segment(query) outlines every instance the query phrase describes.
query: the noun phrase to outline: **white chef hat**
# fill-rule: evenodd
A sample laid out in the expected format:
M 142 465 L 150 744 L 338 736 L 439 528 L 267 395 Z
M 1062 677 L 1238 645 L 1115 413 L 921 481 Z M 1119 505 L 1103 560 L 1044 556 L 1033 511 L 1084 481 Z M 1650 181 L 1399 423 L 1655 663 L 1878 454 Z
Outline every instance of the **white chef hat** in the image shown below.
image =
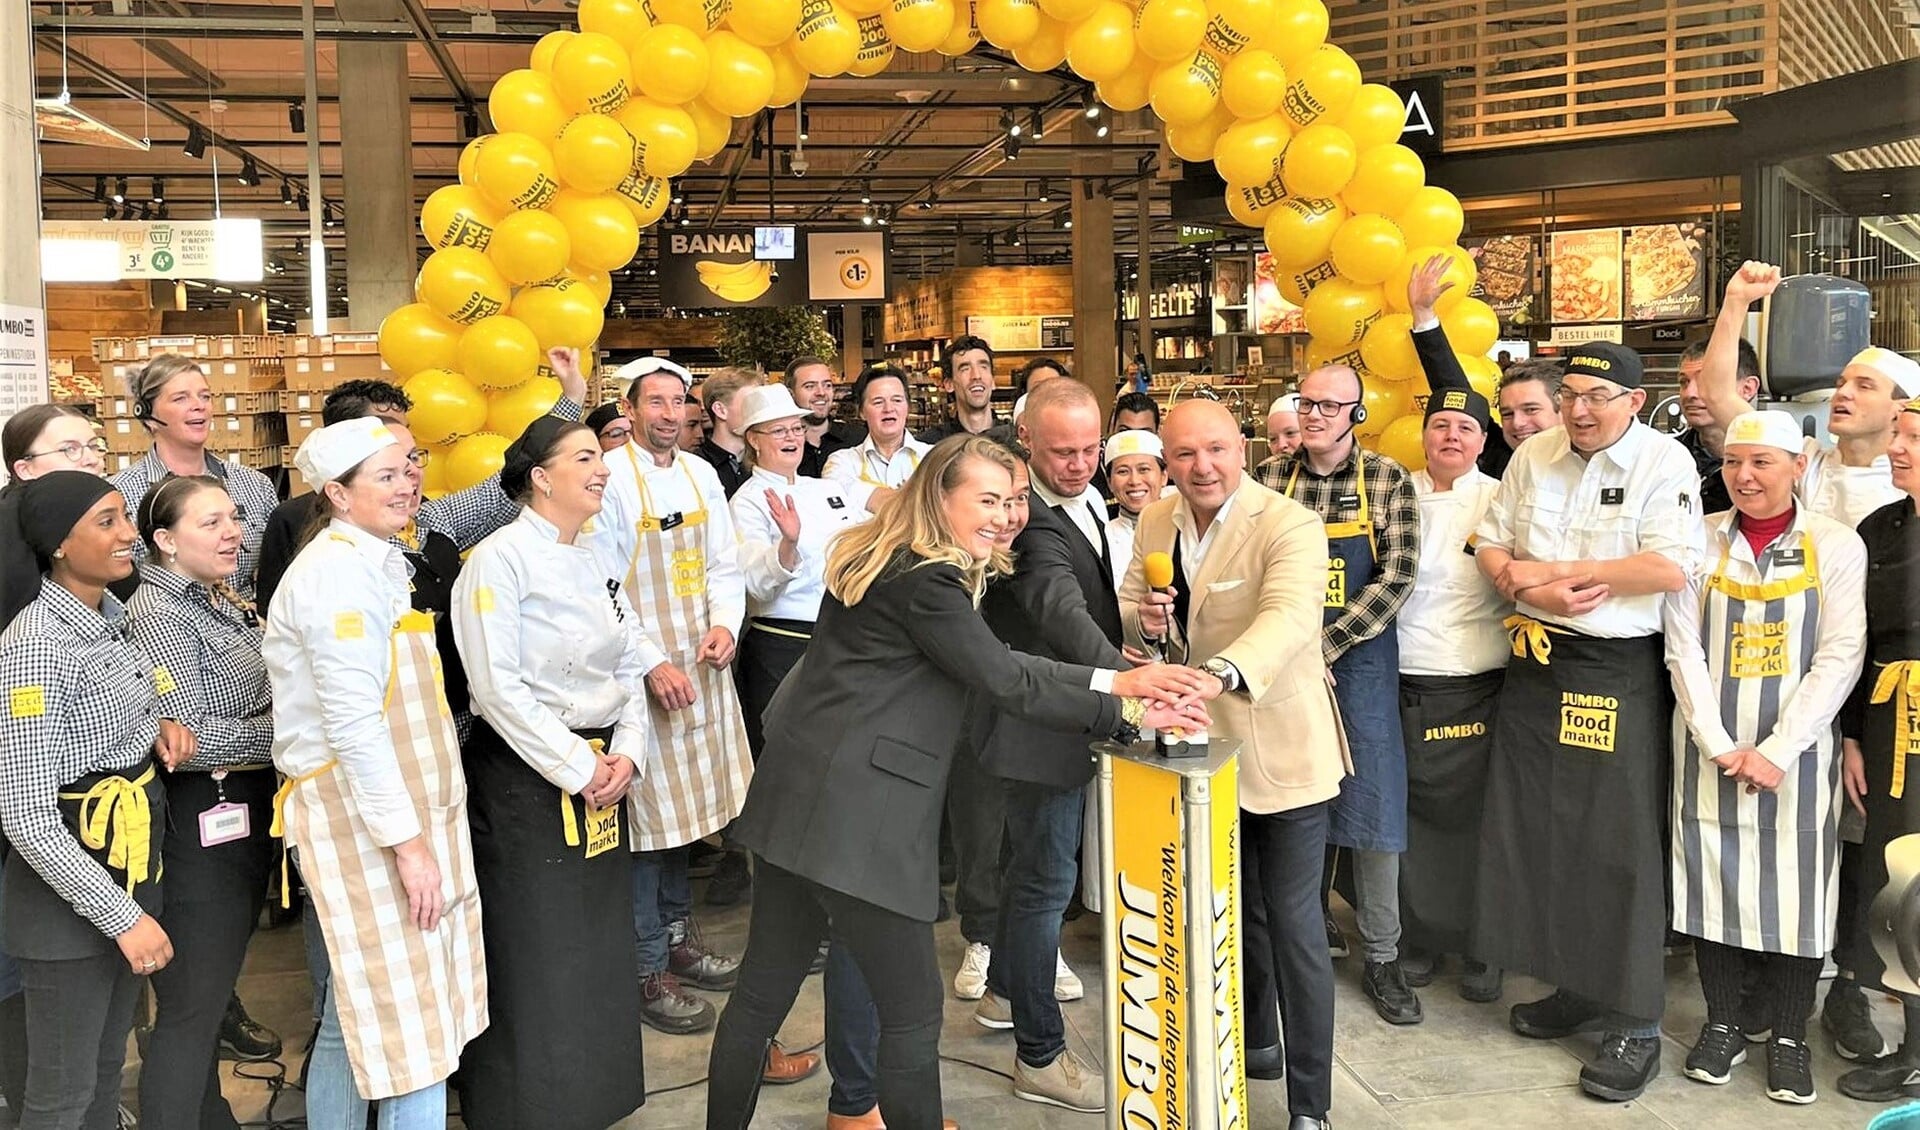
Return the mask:
M 1012 421 L 1018 422 L 1024 414 L 1028 399 L 1028 394 L 1023 394 L 1016 399 L 1012 412 Z
M 743 402 L 744 417 L 740 425 L 742 431 L 780 419 L 803 417 L 809 413 L 795 402 L 791 393 L 783 384 L 759 385 L 748 390 Z
M 684 367 L 664 357 L 648 356 L 629 362 L 615 371 L 614 378 L 618 386 L 624 389 L 630 388 L 633 383 L 646 376 L 661 372 L 665 372 L 678 376 L 687 390 L 691 391 L 694 381 L 692 373 Z
M 1775 447 L 1797 455 L 1804 449 L 1805 438 L 1798 424 L 1790 413 L 1779 410 L 1758 410 L 1745 412 L 1735 417 L 1728 425 L 1723 445 L 1757 445 Z
M 337 480 L 377 452 L 398 442 L 397 438 L 378 417 L 359 417 L 317 429 L 304 440 L 295 456 L 295 464 L 312 490 L 318 491 L 324 484 Z
M 1103 465 L 1110 467 L 1117 458 L 1138 455 L 1150 455 L 1164 462 L 1164 449 L 1160 437 L 1152 431 L 1134 429 L 1117 432 L 1106 441 Z
M 1269 415 L 1276 411 L 1285 411 L 1298 414 L 1300 399 L 1299 394 L 1289 393 L 1274 399 L 1269 410 Z
M 1849 367 L 1857 365 L 1869 368 L 1897 385 L 1901 398 L 1920 398 L 1920 363 L 1894 351 L 1879 347 L 1869 347 L 1856 354 L 1848 363 Z

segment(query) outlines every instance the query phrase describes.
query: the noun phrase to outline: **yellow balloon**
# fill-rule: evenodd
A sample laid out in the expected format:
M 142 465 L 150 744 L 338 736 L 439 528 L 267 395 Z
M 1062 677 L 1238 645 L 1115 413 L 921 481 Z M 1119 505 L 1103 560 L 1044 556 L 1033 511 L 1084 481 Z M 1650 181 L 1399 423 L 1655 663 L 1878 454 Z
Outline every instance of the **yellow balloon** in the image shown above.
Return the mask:
M 1183 60 L 1197 51 L 1204 38 L 1210 17 L 1204 0 L 1144 0 L 1135 16 L 1135 36 L 1139 51 L 1158 62 L 1171 63 Z
M 1308 333 L 1318 342 L 1333 346 L 1351 345 L 1360 341 L 1368 327 L 1383 311 L 1385 302 L 1379 285 L 1362 285 L 1343 278 L 1336 278 L 1316 286 L 1303 305 L 1303 317 Z
M 845 10 L 856 18 L 877 15 L 886 7 L 888 0 L 837 0 Z
M 1164 66 L 1153 76 L 1151 103 L 1156 114 L 1169 125 L 1185 125 L 1197 123 L 1213 112 L 1218 102 L 1223 70 L 1220 60 L 1205 50 Z
M 502 220 L 488 249 L 488 257 L 509 283 L 523 285 L 551 278 L 565 268 L 571 256 L 571 243 L 567 230 L 555 216 L 542 209 L 515 211 Z
M 695 32 L 675 23 L 655 27 L 641 35 L 634 43 L 632 56 L 633 76 L 640 92 L 658 104 L 679 105 L 693 100 L 707 88 L 710 74 L 710 55 L 707 43 Z
M 508 313 L 533 331 L 543 355 L 549 349 L 564 346 L 584 349 L 598 338 L 604 321 L 604 305 L 585 283 L 565 277 L 556 281 L 523 288 L 514 297 Z
M 1275 113 L 1280 107 L 1286 88 L 1286 73 L 1271 50 L 1251 48 L 1239 52 L 1224 66 L 1221 95 L 1222 101 L 1239 119 L 1261 118 Z
M 940 54 L 948 56 L 960 56 L 968 54 L 982 39 L 975 11 L 975 0 L 965 0 L 965 8 L 956 0 L 956 18 L 948 36 L 936 49 Z
M 1159 64 L 1142 50 L 1136 50 L 1128 69 L 1116 78 L 1096 83 L 1096 94 L 1100 102 L 1117 112 L 1134 112 L 1149 105 L 1151 93 L 1151 82 Z
M 1404 417 L 1413 407 L 1413 389 L 1411 382 L 1383 380 L 1363 374 L 1363 404 L 1367 412 L 1367 419 L 1355 426 L 1355 435 L 1363 437 L 1376 437 L 1382 435 L 1395 420 Z
M 509 285 L 485 254 L 470 247 L 450 246 L 433 252 L 424 263 L 416 280 L 416 297 L 435 313 L 456 323 L 469 324 L 501 312 L 510 296 Z
M 1225 196 L 1229 214 L 1243 226 L 1263 229 L 1268 219 L 1288 196 L 1278 176 L 1263 183 L 1244 185 L 1228 184 Z
M 554 56 L 560 46 L 578 33 L 568 28 L 547 33 L 538 40 L 532 50 L 529 64 L 532 69 L 545 73 L 550 73 Z
M 623 173 L 622 181 L 637 168 L 644 177 L 677 177 L 692 165 L 699 148 L 699 134 L 693 117 L 684 107 L 661 105 L 647 98 L 632 98 L 614 117 L 632 140 L 632 159 Z
M 1009 51 L 1026 43 L 1039 34 L 1043 14 L 1035 0 L 976 0 L 975 17 L 983 38 L 994 46 Z
M 1497 402 L 1498 384 L 1502 374 L 1498 364 L 1484 355 L 1468 355 L 1456 351 L 1456 357 L 1468 379 L 1470 386 L 1488 400 L 1490 405 Z
M 1216 153 L 1218 141 L 1234 120 L 1222 109 L 1191 125 L 1166 125 L 1165 132 L 1169 148 L 1185 161 L 1211 161 Z M 1230 187 L 1229 196 L 1234 193 Z
M 1458 199 L 1450 192 L 1437 186 L 1429 185 L 1417 190 L 1396 215 L 1396 221 L 1406 236 L 1409 246 L 1432 245 L 1446 246 L 1456 243 L 1464 227 L 1464 215 Z
M 749 117 L 764 110 L 773 93 L 774 77 L 773 63 L 765 51 L 748 43 L 732 32 L 716 31 L 707 36 L 707 44 L 711 61 L 710 78 L 703 97 L 714 108 L 733 117 Z
M 1396 313 L 1383 315 L 1368 328 L 1361 341 L 1361 355 L 1369 372 L 1388 380 L 1407 380 L 1421 372 L 1420 362 L 1411 337 L 1412 319 L 1409 314 Z
M 1297 306 L 1303 306 L 1307 298 L 1321 283 L 1337 277 L 1337 272 L 1330 261 L 1323 260 L 1301 266 L 1283 268 L 1277 274 L 1278 289 L 1286 300 Z
M 1470 296 L 1458 301 L 1440 320 L 1448 341 L 1455 350 L 1463 354 L 1483 356 L 1492 350 L 1498 340 L 1500 330 L 1499 317 L 1492 307 L 1482 300 Z
M 1341 192 L 1353 177 L 1357 159 L 1351 139 L 1335 125 L 1315 124 L 1299 130 L 1288 147 L 1283 160 L 1283 178 L 1289 192 L 1295 195 L 1314 197 L 1332 196 Z
M 559 189 L 556 166 L 547 147 L 533 137 L 515 132 L 492 135 L 487 146 L 478 151 L 474 164 L 476 186 L 487 201 L 499 210 L 543 207 Z
M 518 320 L 506 315 L 498 315 L 476 322 L 461 338 L 458 349 L 459 372 L 481 389 L 499 389 L 510 388 L 533 378 L 543 357 L 533 332 Z
M 1284 267 L 1308 266 L 1327 260 L 1336 231 L 1347 221 L 1349 212 L 1337 198 L 1312 198 L 1288 196 L 1269 214 L 1264 227 L 1265 243 L 1275 262 Z
M 1099 4 L 1076 25 L 1070 27 L 1067 40 L 1067 60 L 1074 72 L 1095 83 L 1119 78 L 1128 72 L 1136 52 L 1133 28 L 1134 12 L 1129 6 L 1116 0 L 1099 0 Z
M 1403 145 L 1389 144 L 1370 149 L 1359 155 L 1352 180 L 1342 192 L 1346 201 L 1353 210 L 1394 215 L 1407 206 L 1424 183 L 1424 168 L 1418 155 Z
M 564 189 L 551 202 L 548 209 L 565 227 L 572 249 L 572 262 L 586 269 L 611 271 L 626 267 L 638 250 L 639 230 L 635 217 L 616 194 L 586 194 Z
M 899 47 L 916 52 L 931 52 L 944 42 L 953 30 L 956 14 L 953 0 L 892 0 L 881 12 L 882 22 L 889 36 Z
M 674 24 L 688 28 L 703 36 L 719 27 L 727 13 L 729 5 L 726 0 L 650 0 L 656 23 Z
M 725 23 L 736 34 L 749 43 L 769 50 L 782 44 L 792 37 L 799 24 L 802 6 L 801 0 L 734 0 Z
M 1292 79 L 1283 102 L 1283 108 L 1296 125 L 1307 126 L 1325 118 L 1329 121 L 1339 121 L 1352 103 L 1361 85 L 1360 71 L 1350 56 L 1340 48 L 1324 43 L 1297 63 L 1282 61 Z
M 1352 216 L 1335 232 L 1330 249 L 1331 258 L 1344 278 L 1361 284 L 1381 283 L 1390 275 L 1404 257 L 1406 249 L 1403 236 L 1391 220 L 1376 213 L 1364 213 Z
M 555 137 L 571 116 L 561 103 L 553 80 L 546 72 L 530 69 L 508 71 L 493 85 L 488 102 L 489 115 L 496 129 L 502 132 L 520 132 L 543 140 Z
M 809 84 L 811 77 L 805 67 L 800 64 L 793 52 L 791 45 L 784 45 L 768 51 L 774 72 L 773 90 L 768 102 L 769 108 L 779 108 L 792 105 L 803 96 Z
M 408 412 L 408 427 L 420 442 L 432 444 L 441 443 L 479 431 L 485 425 L 487 405 L 484 394 L 461 374 L 444 369 L 428 369 L 416 374 L 401 386 L 412 404 Z
M 638 228 L 643 229 L 657 222 L 665 213 L 671 202 L 671 195 L 668 182 L 665 178 L 650 177 L 633 173 L 618 186 L 615 193 L 633 216 Z M 601 304 L 605 304 L 607 297 L 602 295 Z
M 558 380 L 549 376 L 531 376 L 520 384 L 491 393 L 486 420 L 486 430 L 508 436 L 519 437 L 532 422 L 548 414 L 561 397 L 562 390 Z
M 573 112 L 613 113 L 630 95 L 630 64 L 627 54 L 618 41 L 605 34 L 583 32 L 560 46 L 555 53 L 552 74 L 554 85 L 562 104 Z
M 612 281 L 609 273 L 602 271 L 581 271 L 570 269 L 562 276 L 587 287 L 590 293 L 594 295 L 598 302 L 603 306 L 610 300 L 612 292 Z
M 459 183 L 470 185 L 476 184 L 474 170 L 478 155 L 485 143 L 489 142 L 496 134 L 484 134 L 469 142 L 463 148 L 457 166 Z
M 1364 381 L 1364 362 L 1357 347 L 1352 344 L 1332 345 L 1309 339 L 1305 359 L 1307 372 L 1321 367 L 1334 364 L 1344 365 L 1362 373 Z
M 1070 25 L 1075 24 L 1087 18 L 1099 7 L 1103 0 L 1038 0 L 1044 14 L 1054 19 Z M 1130 5 L 1126 18 L 1130 24 L 1133 14 Z
M 1442 281 L 1455 284 L 1436 300 L 1434 309 L 1443 317 L 1467 296 L 1477 277 L 1477 269 L 1472 257 L 1456 246 L 1413 246 L 1384 284 L 1387 303 L 1394 309 L 1405 312 L 1409 310 L 1407 292 L 1411 273 L 1436 255 L 1446 255 L 1452 260 L 1442 276 Z
M 435 250 L 447 246 L 467 246 L 483 250 L 488 246 L 500 217 L 500 211 L 489 204 L 478 190 L 464 183 L 438 187 L 423 203 L 421 214 L 421 230 L 429 243 Z
M 1424 418 L 1421 414 L 1408 413 L 1393 419 L 1380 434 L 1375 450 L 1380 454 L 1400 464 L 1411 473 L 1424 469 L 1427 463 L 1424 447 Z
M 446 476 L 446 455 L 451 446 L 427 445 L 431 457 L 422 474 L 421 490 L 424 497 L 430 500 L 438 499 L 449 492 Z
M 1255 45 L 1272 50 L 1283 66 L 1290 70 L 1313 53 L 1327 40 L 1331 16 L 1322 0 L 1277 0 L 1275 15 L 1264 36 L 1256 36 Z
M 730 140 L 733 127 L 733 119 L 709 105 L 703 99 L 687 104 L 684 108 L 695 124 L 697 141 L 696 160 L 706 160 L 712 158 L 724 149 Z
M 426 369 L 451 367 L 456 364 L 457 348 L 463 328 L 437 315 L 423 303 L 415 302 L 397 308 L 382 321 L 378 331 L 379 352 L 386 365 L 403 378 Z
M 610 190 L 630 172 L 636 159 L 635 140 L 624 127 L 610 115 L 582 114 L 570 121 L 562 131 L 553 148 L 556 169 L 563 185 L 580 191 L 594 193 Z
M 1405 120 L 1405 109 L 1398 95 L 1390 88 L 1382 84 L 1366 83 L 1360 87 L 1340 122 L 1363 154 L 1376 147 L 1397 142 L 1401 138 Z
M 1207 42 L 1222 54 L 1233 55 L 1248 46 L 1256 36 L 1265 35 L 1277 14 L 1277 0 L 1211 0 L 1212 17 L 1209 24 Z
M 833 77 L 845 73 L 854 62 L 860 48 L 860 33 L 856 18 L 842 9 L 832 0 L 804 0 L 801 20 L 792 45 L 795 58 L 813 77 Z
M 1282 115 L 1271 114 L 1261 118 L 1239 120 L 1227 128 L 1217 141 L 1213 161 L 1220 176 L 1229 183 L 1240 184 L 1265 182 L 1278 172 L 1282 153 L 1287 147 L 1292 131 Z
M 581 31 L 603 34 L 623 44 L 630 42 L 653 23 L 640 0 L 581 0 L 576 15 Z
M 444 457 L 437 455 L 428 465 L 443 464 L 442 480 L 450 493 L 464 490 L 479 484 L 500 471 L 504 464 L 504 455 L 512 440 L 505 436 L 482 432 L 465 436 L 451 446 Z
M 1040 30 L 1027 42 L 1012 49 L 1015 60 L 1030 73 L 1040 74 L 1052 70 L 1066 61 L 1068 25 L 1043 14 Z
M 896 48 L 892 40 L 888 37 L 880 16 L 875 14 L 858 17 L 857 25 L 860 35 L 860 46 L 852 65 L 848 67 L 848 73 L 861 77 L 870 77 L 883 72 L 892 61 Z M 1064 46 L 1061 53 L 1064 59 Z

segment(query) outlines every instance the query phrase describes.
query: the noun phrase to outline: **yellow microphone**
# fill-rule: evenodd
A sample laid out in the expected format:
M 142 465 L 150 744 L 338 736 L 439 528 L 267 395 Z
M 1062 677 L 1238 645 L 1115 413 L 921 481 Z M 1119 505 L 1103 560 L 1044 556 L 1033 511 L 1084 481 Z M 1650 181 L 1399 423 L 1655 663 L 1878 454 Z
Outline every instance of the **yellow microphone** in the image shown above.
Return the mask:
M 1151 590 L 1170 594 L 1174 578 L 1174 563 L 1168 552 L 1148 552 L 1143 558 L 1143 572 L 1146 583 Z M 1162 638 L 1151 638 L 1142 640 L 1157 659 L 1164 659 L 1166 639 Z

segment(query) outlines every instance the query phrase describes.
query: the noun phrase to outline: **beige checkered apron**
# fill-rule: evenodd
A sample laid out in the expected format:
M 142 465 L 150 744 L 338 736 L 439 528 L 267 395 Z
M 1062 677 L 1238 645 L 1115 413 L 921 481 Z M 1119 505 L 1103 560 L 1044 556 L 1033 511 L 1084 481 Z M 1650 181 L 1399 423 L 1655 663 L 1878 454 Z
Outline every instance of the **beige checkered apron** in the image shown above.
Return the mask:
M 668 712 L 649 696 L 648 703 L 660 752 L 632 780 L 629 808 L 633 851 L 657 851 L 682 846 L 721 829 L 741 811 L 751 773 L 751 762 L 741 709 L 731 674 L 696 661 L 698 646 L 710 627 L 705 549 L 709 515 L 705 508 L 687 514 L 657 515 L 632 445 L 626 450 L 642 504 L 633 557 L 624 584 L 629 600 L 672 663 L 692 680 L 697 700 L 687 709 Z
M 335 761 L 285 786 L 285 822 L 321 926 L 332 969 L 331 983 L 357 1090 L 369 1101 L 403 1095 L 446 1080 L 457 1067 L 462 1048 L 488 1026 L 487 989 L 479 900 L 467 822 L 466 789 L 451 713 L 444 692 L 431 614 L 411 610 L 392 633 L 392 662 L 385 708 L 401 770 L 428 845 L 441 872 L 446 912 L 434 930 L 426 933 L 407 921 L 407 898 L 390 851 L 375 844 L 351 800 L 344 777 Z

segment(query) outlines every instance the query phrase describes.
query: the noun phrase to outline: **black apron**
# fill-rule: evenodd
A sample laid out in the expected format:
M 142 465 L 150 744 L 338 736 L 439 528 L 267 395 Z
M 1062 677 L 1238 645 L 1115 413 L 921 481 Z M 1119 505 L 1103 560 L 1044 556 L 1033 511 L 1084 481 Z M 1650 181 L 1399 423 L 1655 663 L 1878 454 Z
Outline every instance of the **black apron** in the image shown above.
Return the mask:
M 1868 923 L 1871 904 L 1890 878 L 1884 850 L 1894 839 L 1920 831 L 1920 756 L 1920 696 L 1909 680 L 1920 681 L 1920 664 L 1906 660 L 1906 665 L 1869 662 L 1863 677 L 1871 688 L 1863 719 L 1861 744 L 1867 789 L 1865 826 L 1853 936 L 1864 941 L 1855 948 L 1854 972 L 1861 983 L 1878 986 L 1885 968 L 1876 947 L 1864 940 L 1872 938 Z
M 1519 642 L 1505 675 L 1494 733 L 1480 843 L 1471 953 L 1492 965 L 1527 974 L 1634 1018 L 1657 1019 L 1663 1012 L 1672 695 L 1659 634 L 1629 639 L 1604 639 L 1551 629 L 1518 615 L 1508 620 Z
M 151 762 L 122 771 L 89 774 L 59 790 L 59 810 L 68 833 L 151 916 L 158 917 L 162 905 L 161 880 L 167 812 L 166 792 L 157 763 Z M 7 954 L 19 960 L 66 960 L 90 957 L 115 949 L 117 943 L 76 912 L 16 850 L 7 852 L 4 907 L 0 907 L 0 936 Z
M 741 642 L 736 670 L 737 683 L 750 751 L 756 763 L 764 744 L 762 716 L 783 680 L 806 652 L 815 622 L 767 617 L 752 617 Z
M 463 751 L 473 854 L 483 913 L 490 1026 L 465 1047 L 456 1079 L 464 1122 L 474 1130 L 601 1130 L 629 1116 L 645 1102 L 639 986 L 632 931 L 632 864 L 624 799 L 600 820 L 592 820 L 581 798 L 565 794 L 541 777 L 485 722 L 478 719 Z M 611 730 L 580 731 L 588 740 L 609 740 Z
M 1504 669 L 1463 676 L 1400 676 L 1400 717 L 1406 742 L 1408 774 L 1408 848 L 1400 858 L 1401 928 L 1407 945 L 1434 953 L 1469 953 L 1484 797 Z

